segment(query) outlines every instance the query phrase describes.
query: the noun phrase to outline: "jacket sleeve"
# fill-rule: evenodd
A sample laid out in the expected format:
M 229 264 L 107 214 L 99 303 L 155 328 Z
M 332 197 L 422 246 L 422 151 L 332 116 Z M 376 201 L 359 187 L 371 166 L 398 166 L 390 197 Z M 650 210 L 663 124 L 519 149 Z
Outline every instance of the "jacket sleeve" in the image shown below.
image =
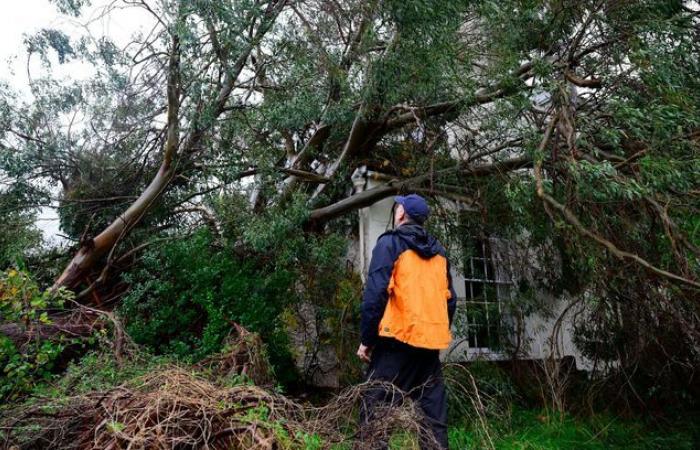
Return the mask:
M 456 309 L 457 297 L 453 287 L 453 283 L 449 260 L 447 263 L 447 272 L 448 286 L 450 293 L 450 297 L 447 301 L 449 323 L 451 327 Z
M 373 251 L 361 306 L 361 343 L 366 346 L 371 347 L 375 345 L 378 337 L 378 327 L 384 313 L 388 299 L 388 287 L 396 258 L 397 249 L 392 235 L 386 233 L 379 238 Z

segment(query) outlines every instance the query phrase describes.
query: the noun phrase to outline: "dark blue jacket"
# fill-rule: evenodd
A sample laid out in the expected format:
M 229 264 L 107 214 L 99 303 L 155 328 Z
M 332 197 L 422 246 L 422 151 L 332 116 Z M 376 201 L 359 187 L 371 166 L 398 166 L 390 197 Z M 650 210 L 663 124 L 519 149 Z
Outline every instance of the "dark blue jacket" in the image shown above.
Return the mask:
M 386 307 L 389 295 L 387 290 L 396 260 L 405 250 L 411 249 L 424 258 L 430 258 L 437 254 L 445 256 L 445 249 L 434 236 L 429 235 L 422 226 L 414 224 L 406 224 L 380 235 L 373 251 L 362 300 L 361 311 L 361 343 L 370 347 L 374 346 L 378 338 L 378 328 Z M 448 312 L 450 325 L 453 318 L 456 306 L 456 295 L 453 288 L 450 267 L 448 262 L 446 275 L 451 296 L 448 300 Z

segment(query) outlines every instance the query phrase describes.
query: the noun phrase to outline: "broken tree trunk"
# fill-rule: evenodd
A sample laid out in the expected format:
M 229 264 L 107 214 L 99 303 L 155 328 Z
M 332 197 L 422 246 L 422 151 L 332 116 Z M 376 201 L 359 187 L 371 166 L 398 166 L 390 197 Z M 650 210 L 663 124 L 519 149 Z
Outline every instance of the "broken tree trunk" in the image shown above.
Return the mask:
M 53 288 L 63 287 L 74 288 L 78 286 L 84 274 L 98 263 L 106 254 L 111 257 L 117 244 L 140 220 L 165 191 L 174 177 L 176 165 L 175 161 L 178 156 L 187 157 L 199 146 L 207 131 L 219 116 L 224 112 L 235 83 L 238 79 L 252 50 L 269 30 L 286 4 L 287 0 L 279 0 L 270 3 L 264 14 L 264 19 L 247 45 L 240 53 L 230 67 L 226 67 L 226 73 L 223 84 L 215 97 L 207 124 L 201 125 L 200 116 L 191 122 L 196 125 L 181 146 L 179 134 L 180 80 L 180 42 L 174 26 L 172 32 L 172 47 L 169 60 L 167 97 L 168 101 L 167 137 L 164 147 L 162 163 L 156 175 L 148 186 L 127 210 L 95 237 L 83 244 L 59 277 L 54 282 Z M 103 270 L 101 275 L 95 283 L 101 282 L 107 272 Z M 108 257 L 106 269 L 110 262 Z
M 76 314 L 51 315 L 51 323 L 43 324 L 32 324 L 32 326 L 28 327 L 21 323 L 6 323 L 0 324 L 0 335 L 4 336 L 11 340 L 17 348 L 20 348 L 30 341 L 51 339 L 59 336 L 74 337 L 85 337 L 89 336 L 97 329 L 101 328 L 104 324 L 99 315 Z
M 77 286 L 86 270 L 94 266 L 97 261 L 112 250 L 118 242 L 142 217 L 163 192 L 172 178 L 174 168 L 173 161 L 178 150 L 179 142 L 179 122 L 180 72 L 179 68 L 180 62 L 179 36 L 173 32 L 169 68 L 167 93 L 168 101 L 167 126 L 167 136 L 161 165 L 156 175 L 148 186 L 127 210 L 95 237 L 84 243 L 60 276 L 56 279 L 53 288 L 64 286 L 73 288 Z

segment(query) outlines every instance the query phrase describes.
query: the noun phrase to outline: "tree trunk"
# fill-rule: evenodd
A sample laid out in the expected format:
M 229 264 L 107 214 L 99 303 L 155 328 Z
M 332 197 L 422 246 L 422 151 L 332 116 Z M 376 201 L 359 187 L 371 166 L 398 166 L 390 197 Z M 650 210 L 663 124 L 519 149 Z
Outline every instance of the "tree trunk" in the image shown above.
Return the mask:
M 169 63 L 168 84 L 167 92 L 168 103 L 167 139 L 164 148 L 163 161 L 155 177 L 134 203 L 120 216 L 94 238 L 83 244 L 59 277 L 55 280 L 53 288 L 62 287 L 75 288 L 88 270 L 96 265 L 101 258 L 113 251 L 119 240 L 129 232 L 149 210 L 167 188 L 174 175 L 175 166 L 174 161 L 177 156 L 186 157 L 199 148 L 199 144 L 211 125 L 226 109 L 227 103 L 236 81 L 241 73 L 252 50 L 269 30 L 286 4 L 286 0 L 279 0 L 269 4 L 264 14 L 264 19 L 252 38 L 227 70 L 223 84 L 216 96 L 208 125 L 199 126 L 199 116 L 191 122 L 196 125 L 180 149 L 179 126 L 180 88 L 180 42 L 174 26 L 172 30 L 172 46 Z
M 163 192 L 172 178 L 173 172 L 173 161 L 177 153 L 179 142 L 179 100 L 180 92 L 179 65 L 180 59 L 179 38 L 173 31 L 171 54 L 169 60 L 168 89 L 167 138 L 164 148 L 163 161 L 156 175 L 148 186 L 127 210 L 94 238 L 82 244 L 78 252 L 54 283 L 53 289 L 63 286 L 73 288 L 77 286 L 86 270 L 94 266 L 97 261 L 113 249 L 117 243 L 142 217 Z
M 18 349 L 27 343 L 33 340 L 43 340 L 52 338 L 61 335 L 69 337 L 86 337 L 91 335 L 95 330 L 100 328 L 104 324 L 100 320 L 99 316 L 90 317 L 83 315 L 76 316 L 51 316 L 52 323 L 48 324 L 35 324 L 28 328 L 22 324 L 18 323 L 8 323 L 0 324 L 0 334 L 11 340 Z

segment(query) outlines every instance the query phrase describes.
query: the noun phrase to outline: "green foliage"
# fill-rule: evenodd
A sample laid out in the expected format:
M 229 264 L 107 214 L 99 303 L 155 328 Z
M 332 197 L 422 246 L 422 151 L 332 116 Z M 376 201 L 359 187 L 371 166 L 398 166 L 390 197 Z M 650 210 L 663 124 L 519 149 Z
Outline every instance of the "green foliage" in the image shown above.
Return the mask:
M 324 252 L 306 242 L 306 236 L 298 231 L 308 218 L 308 208 L 305 204 L 305 197 L 297 194 L 285 207 L 269 208 L 260 215 L 251 217 L 243 229 L 243 239 L 254 251 L 262 253 L 273 253 L 281 265 L 287 265 L 297 263 L 304 257 L 307 250 Z M 281 241 L 285 244 L 280 246 Z
M 445 99 L 447 93 L 451 93 L 465 85 L 469 86 L 471 81 L 459 75 L 465 64 L 469 62 L 469 55 L 461 54 L 462 58 L 456 57 L 462 49 L 458 43 L 459 28 L 467 11 L 467 2 L 455 1 L 438 1 L 411 0 L 383 2 L 381 13 L 384 19 L 396 27 L 396 37 L 387 44 L 387 49 L 382 58 L 374 62 L 371 68 L 368 86 L 363 94 L 367 101 L 375 107 L 382 105 L 388 106 L 403 102 L 411 104 L 427 104 Z
M 287 330 L 292 333 L 299 333 L 306 327 L 302 320 L 314 320 L 318 347 L 332 347 L 338 359 L 338 369 L 343 382 L 355 382 L 360 378 L 361 365 L 355 356 L 357 341 L 349 337 L 359 325 L 359 304 L 362 289 L 360 277 L 350 269 L 344 259 L 349 239 L 339 233 L 318 234 L 298 232 L 309 212 L 301 197 L 294 197 L 284 210 L 270 208 L 261 217 L 253 218 L 244 228 L 243 234 L 245 241 L 259 254 L 269 258 L 270 270 L 280 270 L 293 275 L 295 282 L 292 299 L 281 316 Z M 301 313 L 296 307 L 301 304 L 312 305 L 313 317 Z M 315 353 L 314 348 L 294 348 L 294 351 L 311 354 Z M 304 360 L 304 355 L 294 354 L 298 358 Z M 313 375 L 310 373 L 302 373 L 304 377 Z
M 269 346 L 272 363 L 279 368 L 287 363 L 286 336 L 278 318 L 282 310 L 295 299 L 288 294 L 292 278 L 290 272 L 280 269 L 266 271 L 264 263 L 257 265 L 252 261 L 247 262 L 236 257 L 230 249 L 214 247 L 210 235 L 205 231 L 200 231 L 189 237 L 162 245 L 159 249 L 148 251 L 140 261 L 140 267 L 123 276 L 132 287 L 123 301 L 120 312 L 126 323 L 127 331 L 137 343 L 145 345 L 159 354 L 167 354 L 189 361 L 196 361 L 220 349 L 234 322 L 260 334 Z
M 55 3 L 59 11 L 64 14 L 71 15 L 77 18 L 81 13 L 81 8 L 91 5 L 91 0 L 50 0 L 51 3 Z
M 4 368 L 0 374 L 0 399 L 15 399 L 33 388 L 37 383 L 50 377 L 54 363 L 66 346 L 74 342 L 70 339 L 60 338 L 56 340 L 33 337 L 19 347 L 4 334 L 0 339 L 0 366 Z M 35 328 L 53 323 L 48 315 L 49 311 L 62 308 L 65 302 L 73 298 L 73 293 L 62 288 L 54 292 L 47 290 L 41 291 L 35 281 L 26 273 L 11 269 L 0 273 L 0 320 L 4 323 L 14 323 L 24 332 L 30 335 Z
M 68 36 L 61 31 L 53 29 L 43 29 L 31 36 L 25 38 L 25 43 L 29 54 L 35 53 L 39 54 L 44 64 L 50 65 L 50 61 L 48 57 L 48 50 L 50 49 L 54 51 L 60 64 L 64 63 L 76 56 L 75 50 L 71 44 Z
M 0 235 L 0 267 L 20 266 L 30 251 L 39 249 L 42 239 L 42 235 L 36 225 L 37 209 L 27 205 L 41 202 L 46 199 L 42 189 L 27 182 L 17 182 L 8 188 L 0 190 L 0 208 L 1 213 L 0 226 L 3 231 Z M 13 176 L 21 165 L 10 151 L 0 148 L 0 175 L 4 172 Z
M 330 305 L 325 310 L 329 332 L 327 336 L 331 341 L 339 359 L 341 379 L 341 385 L 352 384 L 363 378 L 364 368 L 360 360 L 356 358 L 357 342 L 352 336 L 359 326 L 360 317 L 359 306 L 363 287 L 359 275 L 351 272 L 337 283 L 337 289 Z
M 125 152 L 112 155 L 97 154 L 85 155 L 80 158 L 76 158 L 75 165 L 71 172 L 69 185 L 63 193 L 58 211 L 61 228 L 65 234 L 75 239 L 79 239 L 85 236 L 94 236 L 108 225 L 136 198 L 142 187 L 142 181 L 143 173 L 138 171 L 132 172 L 127 168 L 129 164 L 129 154 Z
M 8 213 L 3 218 L 3 222 L 2 226 L 3 232 L 0 236 L 0 267 L 6 267 L 12 265 L 19 265 L 26 255 L 27 251 L 38 247 L 41 241 L 41 232 L 35 227 L 34 223 L 35 215 L 23 213 Z
M 109 349 L 99 349 L 87 353 L 79 359 L 69 363 L 64 373 L 49 384 L 48 383 L 37 385 L 32 392 L 33 397 L 60 399 L 67 397 L 86 394 L 97 391 L 106 391 L 127 382 L 150 373 L 159 368 L 173 363 L 173 359 L 163 356 L 156 356 L 143 351 L 124 359 L 119 364 Z

